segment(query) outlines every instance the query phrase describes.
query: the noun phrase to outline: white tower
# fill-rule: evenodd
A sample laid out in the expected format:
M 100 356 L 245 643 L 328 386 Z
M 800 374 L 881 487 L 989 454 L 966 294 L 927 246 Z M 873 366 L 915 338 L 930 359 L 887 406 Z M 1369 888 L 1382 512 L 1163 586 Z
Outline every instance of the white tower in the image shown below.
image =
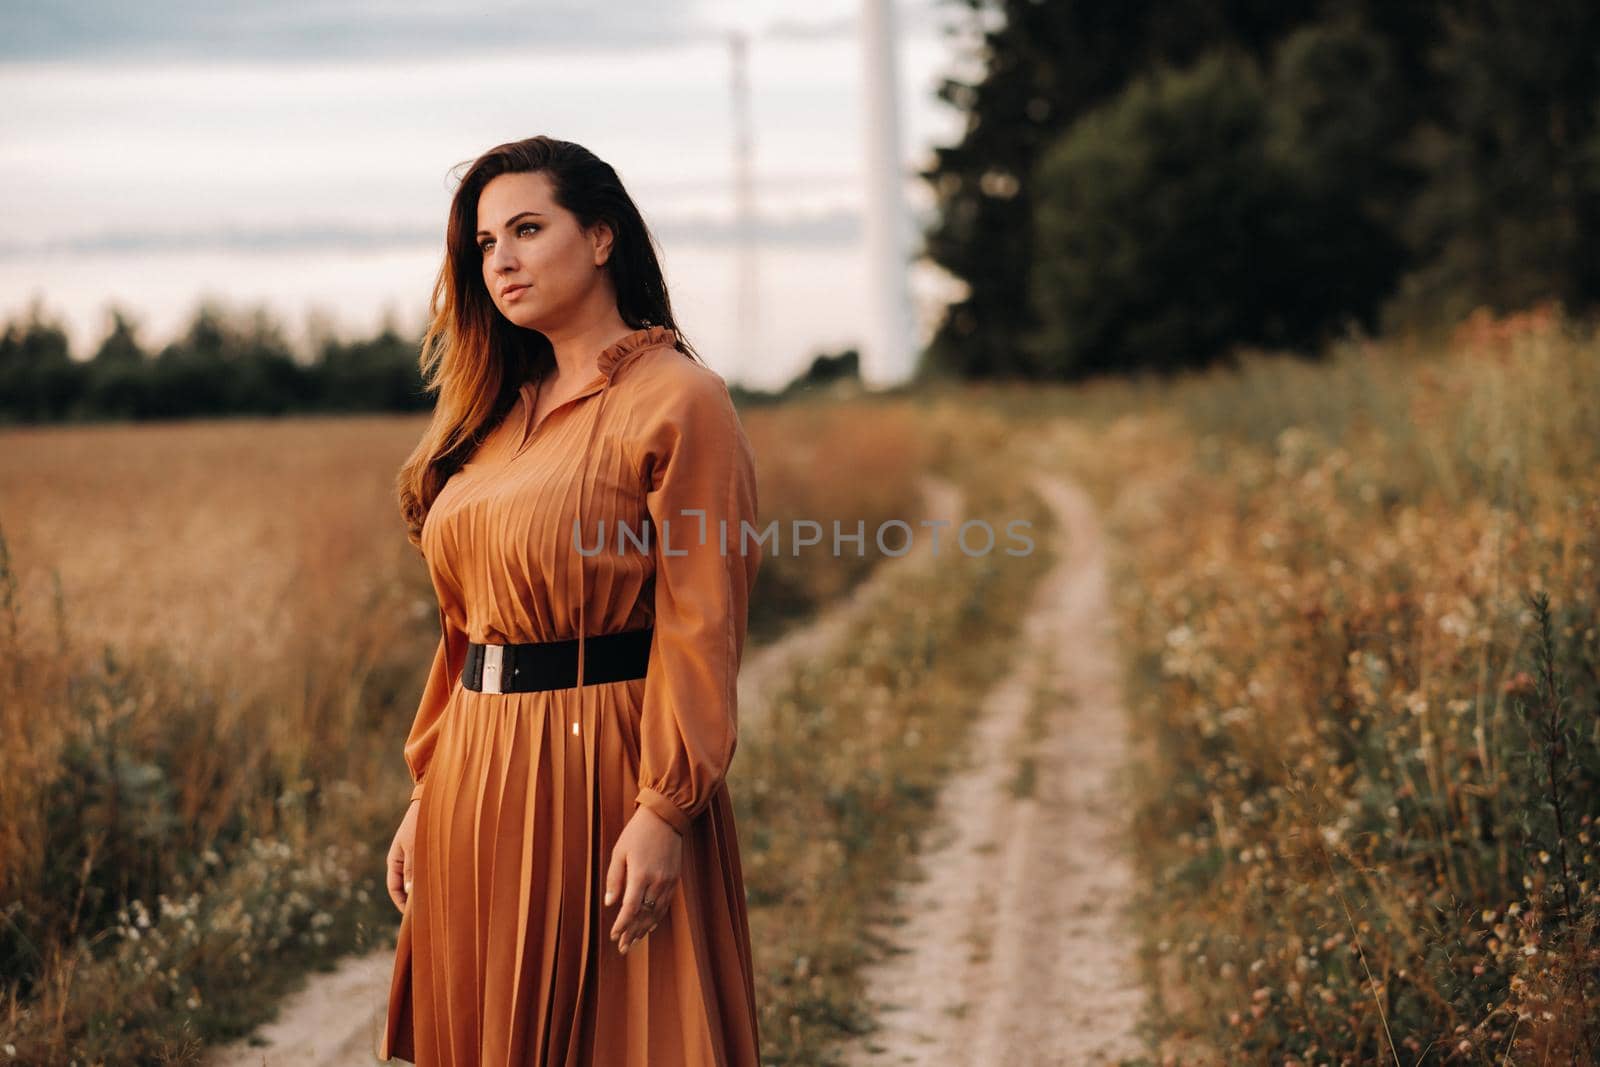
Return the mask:
M 890 0 L 863 0 L 862 15 L 863 86 L 865 98 L 865 243 L 870 310 L 861 367 L 863 382 L 875 388 L 904 382 L 913 372 L 916 345 L 909 283 L 910 217 L 904 194 L 901 141 L 898 64 L 894 14 Z

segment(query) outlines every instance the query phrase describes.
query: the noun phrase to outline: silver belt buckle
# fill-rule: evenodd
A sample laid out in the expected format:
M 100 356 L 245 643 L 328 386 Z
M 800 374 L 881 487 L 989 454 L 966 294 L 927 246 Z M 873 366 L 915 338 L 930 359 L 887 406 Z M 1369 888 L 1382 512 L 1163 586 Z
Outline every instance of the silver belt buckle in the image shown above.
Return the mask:
M 504 646 L 500 644 L 488 644 L 484 648 L 481 692 L 499 694 L 503 692 L 501 683 L 504 652 Z

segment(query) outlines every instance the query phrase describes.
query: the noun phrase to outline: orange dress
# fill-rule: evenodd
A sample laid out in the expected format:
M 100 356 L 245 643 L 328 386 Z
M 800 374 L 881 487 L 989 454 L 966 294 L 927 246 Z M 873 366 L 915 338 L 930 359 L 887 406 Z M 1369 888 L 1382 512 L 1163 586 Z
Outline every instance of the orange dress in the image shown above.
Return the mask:
M 418 796 L 413 888 L 401 920 L 380 1059 L 399 1057 L 423 1067 L 756 1067 L 759 1059 L 751 948 L 737 837 L 725 776 L 736 747 L 736 677 L 744 645 L 748 602 L 762 555 L 753 535 L 757 502 L 753 454 L 722 378 L 674 348 L 674 331 L 658 326 L 635 330 L 603 351 L 595 381 L 531 426 L 536 385 L 525 383 L 515 406 L 437 495 L 420 535 L 439 605 L 443 633 L 404 753 Z M 645 678 L 541 692 L 486 694 L 459 684 L 468 643 L 542 642 L 649 627 L 655 628 Z M 602 905 L 614 841 L 639 804 L 650 807 L 683 835 L 682 875 L 656 928 L 622 955 L 608 935 L 622 904 Z

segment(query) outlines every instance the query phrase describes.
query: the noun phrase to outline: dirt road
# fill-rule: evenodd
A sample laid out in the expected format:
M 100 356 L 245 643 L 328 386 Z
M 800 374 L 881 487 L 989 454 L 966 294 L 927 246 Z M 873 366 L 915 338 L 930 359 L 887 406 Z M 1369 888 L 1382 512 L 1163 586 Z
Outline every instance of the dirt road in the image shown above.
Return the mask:
M 846 1050 L 850 1067 L 920 1064 L 1025 1067 L 1097 1067 L 1148 1054 L 1134 1034 L 1143 1004 L 1132 935 L 1120 910 L 1134 879 L 1127 854 L 1119 776 L 1127 747 L 1106 583 L 1104 538 L 1087 495 L 1065 482 L 1044 479 L 1037 486 L 1060 526 L 1060 558 L 1032 603 L 1014 669 L 978 711 L 970 763 L 943 791 L 918 863 L 921 879 L 901 887 L 899 922 L 880 931 L 899 950 L 868 969 L 869 994 L 882 1028 Z

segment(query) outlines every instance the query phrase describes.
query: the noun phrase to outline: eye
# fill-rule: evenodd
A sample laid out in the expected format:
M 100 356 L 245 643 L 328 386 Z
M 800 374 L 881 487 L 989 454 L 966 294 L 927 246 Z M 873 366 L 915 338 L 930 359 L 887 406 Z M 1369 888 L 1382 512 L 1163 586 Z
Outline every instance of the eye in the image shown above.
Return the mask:
M 530 221 L 526 221 L 518 225 L 516 231 L 519 237 L 526 228 L 538 229 L 540 225 Z M 486 254 L 494 242 L 493 238 L 489 238 L 479 243 L 478 245 L 480 252 Z

